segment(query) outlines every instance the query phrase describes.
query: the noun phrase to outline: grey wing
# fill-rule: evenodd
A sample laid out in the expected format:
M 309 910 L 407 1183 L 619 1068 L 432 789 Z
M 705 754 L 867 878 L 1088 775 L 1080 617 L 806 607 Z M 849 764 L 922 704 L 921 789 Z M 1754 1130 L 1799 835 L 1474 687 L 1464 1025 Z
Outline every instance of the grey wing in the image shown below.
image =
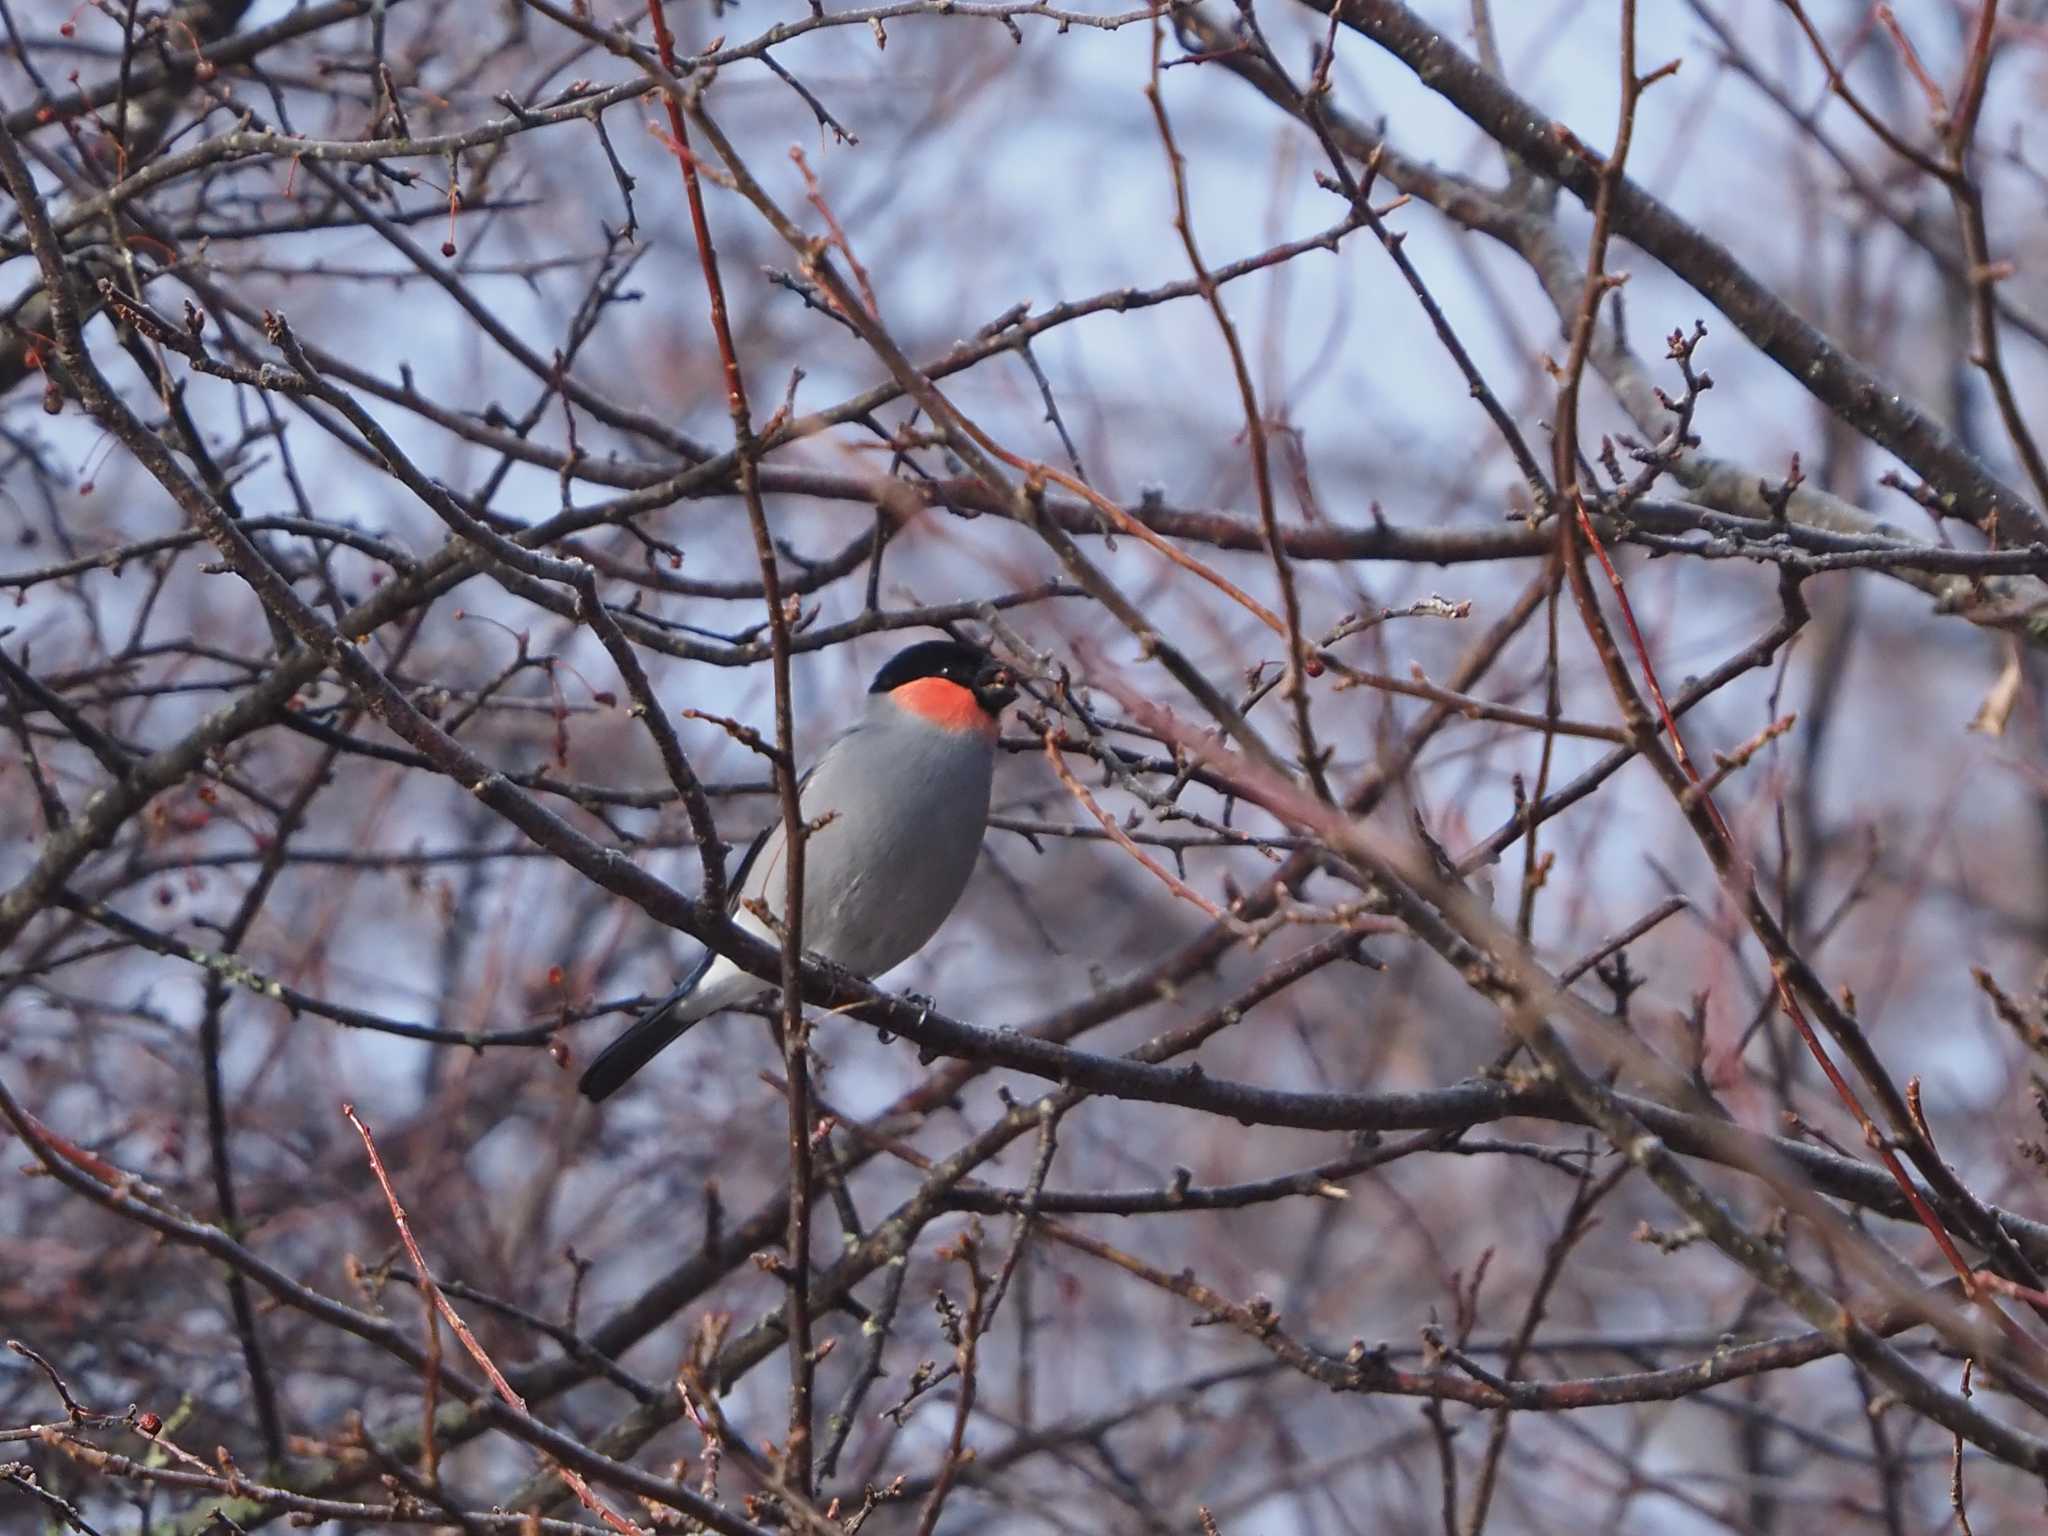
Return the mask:
M 709 1010 L 685 1007 L 720 957 L 708 948 L 682 982 L 662 1001 L 636 1021 L 593 1060 L 580 1079 L 579 1088 L 593 1102 L 606 1099 Z M 763 894 L 751 886 L 757 868 L 764 886 L 779 861 L 772 854 L 764 864 L 762 852 L 781 837 L 784 824 L 779 813 L 752 841 L 736 870 L 729 873 L 728 913 L 737 913 L 741 899 Z M 799 783 L 799 797 L 816 770 L 815 766 Z
M 783 892 L 766 889 L 781 863 L 779 855 L 783 844 L 785 828 L 778 796 L 774 818 L 755 837 L 736 871 L 730 876 L 729 914 L 737 912 L 741 901 L 748 898 L 767 899 L 772 910 L 780 911 Z M 803 798 L 820 771 L 840 748 L 862 728 L 857 723 L 835 737 L 798 781 L 797 792 L 800 811 L 804 811 Z

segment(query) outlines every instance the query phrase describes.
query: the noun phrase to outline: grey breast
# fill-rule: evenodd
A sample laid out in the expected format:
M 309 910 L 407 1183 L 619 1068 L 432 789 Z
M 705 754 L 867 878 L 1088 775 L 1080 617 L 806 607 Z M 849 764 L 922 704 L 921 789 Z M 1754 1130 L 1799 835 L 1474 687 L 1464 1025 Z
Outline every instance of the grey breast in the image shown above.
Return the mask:
M 922 726 L 871 719 L 833 745 L 804 784 L 799 807 L 808 823 L 837 812 L 806 840 L 801 944 L 869 977 L 888 970 L 921 948 L 949 915 L 971 877 L 985 828 L 993 766 L 993 746 L 974 739 L 947 738 Z M 784 903 L 783 837 L 777 828 L 746 885 L 779 915 Z

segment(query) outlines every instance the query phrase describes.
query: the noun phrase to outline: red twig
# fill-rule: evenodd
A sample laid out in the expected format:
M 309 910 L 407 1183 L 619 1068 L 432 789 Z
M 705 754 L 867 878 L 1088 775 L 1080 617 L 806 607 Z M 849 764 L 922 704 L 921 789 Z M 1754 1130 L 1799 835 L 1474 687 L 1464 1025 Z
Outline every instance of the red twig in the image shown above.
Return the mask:
M 367 1126 L 357 1115 L 352 1103 L 344 1103 L 341 1111 L 361 1136 L 371 1168 L 382 1190 L 420 1285 L 433 1307 L 445 1319 L 504 1401 L 523 1413 L 529 1413 L 525 1400 L 514 1390 L 436 1284 Z M 646 1536 L 644 1529 L 617 1514 L 599 1499 L 579 1473 L 557 1463 L 556 1470 L 581 1503 L 621 1536 Z
M 822 189 L 801 148 L 793 145 L 789 151 L 790 157 L 801 173 L 805 182 L 808 200 L 825 222 L 833 245 L 837 247 L 845 257 L 871 317 L 879 320 L 879 306 L 867 271 L 854 252 L 844 231 L 824 196 Z
M 813 1173 L 810 1137 L 811 1096 L 807 1036 L 800 991 L 801 935 L 806 835 L 793 765 L 794 735 L 790 670 L 790 617 L 782 597 L 780 573 L 759 487 L 759 452 L 702 195 L 699 172 L 681 107 L 672 89 L 663 90 L 663 100 L 684 185 L 726 384 L 739 481 L 756 553 L 768 615 L 778 760 L 774 771 L 784 832 L 785 901 L 783 906 L 781 1040 L 790 1087 L 786 1141 L 790 1162 L 787 1325 L 791 1383 L 786 1480 L 807 1498 L 812 1487 L 814 1366 L 810 1303 L 810 1242 Z M 662 67 L 673 77 L 677 67 L 675 45 L 659 0 L 647 2 Z
M 1599 561 L 1617 601 L 1644 680 L 1671 743 L 1672 757 L 1689 793 L 1706 818 L 1720 852 L 1715 861 L 1742 911 L 1754 906 L 1754 879 L 1709 791 L 1692 764 L 1662 690 L 1620 578 L 1588 517 L 1577 475 L 1578 394 L 1601 301 L 1617 281 L 1605 271 L 1613 196 L 1625 166 L 1640 96 L 1662 71 L 1639 77 L 1635 61 L 1635 4 L 1625 0 L 1622 11 L 1622 104 L 1615 148 L 1602 167 L 1584 295 L 1574 325 L 1571 353 L 1560 395 L 1554 453 L 1557 484 L 1571 498 L 1575 512 L 1560 525 L 1560 543 L 1576 603 L 1626 712 L 1641 710 L 1633 685 L 1587 583 L 1571 535 L 1582 535 Z M 1793 992 L 1782 957 L 1773 954 L 1773 982 L 1778 1001 L 1838 1096 L 1856 1119 L 1866 1140 L 1969 1293 L 1975 1295 L 1973 1273 L 1942 1221 L 1917 1188 L 1843 1072 L 1834 1064 Z
M 1109 837 L 1176 896 L 1196 906 L 1214 920 L 1227 924 L 1240 933 L 1250 932 L 1247 925 L 1188 885 L 1137 845 L 1113 816 L 1098 803 L 1067 766 L 1055 735 L 1048 731 L 1044 737 L 1046 755 L 1062 785 L 1088 811 Z

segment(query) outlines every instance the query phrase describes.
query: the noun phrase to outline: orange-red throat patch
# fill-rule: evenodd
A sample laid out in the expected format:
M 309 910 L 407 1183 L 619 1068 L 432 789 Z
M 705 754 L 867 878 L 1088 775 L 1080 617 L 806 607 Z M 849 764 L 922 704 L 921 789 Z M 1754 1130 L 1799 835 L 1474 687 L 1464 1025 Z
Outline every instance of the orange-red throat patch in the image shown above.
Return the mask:
M 892 689 L 889 696 L 898 706 L 928 723 L 949 731 L 970 731 L 993 735 L 997 729 L 996 722 L 980 705 L 971 689 L 951 680 L 935 676 L 916 679 Z

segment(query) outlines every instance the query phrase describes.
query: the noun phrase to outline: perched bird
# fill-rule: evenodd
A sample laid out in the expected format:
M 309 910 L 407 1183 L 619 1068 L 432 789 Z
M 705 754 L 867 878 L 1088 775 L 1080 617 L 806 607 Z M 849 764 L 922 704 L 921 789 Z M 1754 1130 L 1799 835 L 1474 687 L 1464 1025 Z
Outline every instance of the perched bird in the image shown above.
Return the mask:
M 955 906 L 975 866 L 986 827 L 1000 712 L 1017 694 L 1009 672 L 980 648 L 948 640 L 917 643 L 898 653 L 875 676 L 862 718 L 833 741 L 799 785 L 800 814 L 815 830 L 805 839 L 801 945 L 847 968 L 873 978 L 912 956 L 931 938 Z M 583 1095 L 601 1102 L 695 1022 L 771 989 L 724 957 L 709 953 L 679 987 L 595 1057 L 579 1082 Z M 732 882 L 735 926 L 767 939 L 771 930 L 745 904 L 758 899 L 780 920 L 787 888 L 785 826 L 779 817 L 751 846 Z

